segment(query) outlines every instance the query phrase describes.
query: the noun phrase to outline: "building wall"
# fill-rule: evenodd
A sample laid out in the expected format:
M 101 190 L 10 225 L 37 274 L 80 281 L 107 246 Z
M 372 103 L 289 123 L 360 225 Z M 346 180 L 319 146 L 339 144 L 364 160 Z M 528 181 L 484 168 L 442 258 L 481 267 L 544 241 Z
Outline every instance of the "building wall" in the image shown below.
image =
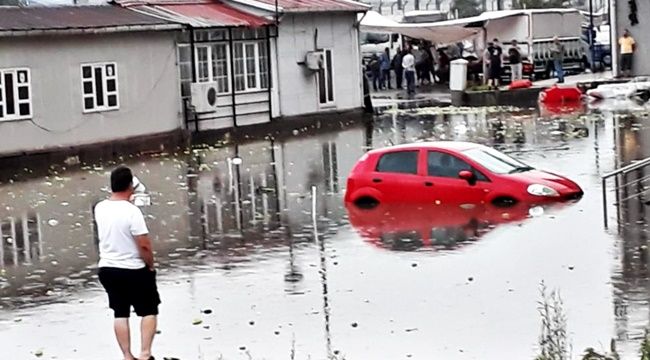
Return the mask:
M 171 131 L 182 126 L 180 94 L 174 37 L 171 32 L 153 32 L 75 36 L 13 37 L 0 39 L 0 68 L 28 67 L 31 72 L 32 120 L 0 121 L 0 132 L 3 136 L 0 146 L 0 155 L 26 151 L 35 151 L 60 147 L 74 146 Z M 119 99 L 120 106 L 118 110 L 83 114 L 83 106 L 81 78 L 81 63 L 116 62 L 117 66 Z
M 637 0 L 637 16 L 640 24 L 632 26 L 628 17 L 630 13 L 629 6 L 627 1 L 612 1 L 611 4 L 613 17 L 612 36 L 612 55 L 619 54 L 618 39 L 623 33 L 626 28 L 629 29 L 637 44 L 637 48 L 633 63 L 633 75 L 646 75 L 650 74 L 650 43 L 650 3 L 646 1 Z M 614 62 L 615 75 L 619 73 L 615 72 L 620 68 L 620 61 L 619 56 L 613 56 Z
M 279 35 L 277 40 L 279 85 L 279 99 L 281 116 L 293 116 L 335 110 L 347 110 L 361 108 L 363 101 L 360 57 L 359 53 L 358 30 L 354 25 L 357 17 L 354 13 L 334 14 L 318 13 L 320 14 L 286 14 L 282 17 L 279 29 Z M 319 100 L 317 73 L 309 70 L 304 66 L 299 64 L 304 61 L 306 53 L 318 49 L 332 49 L 333 53 L 334 101 L 333 105 L 321 106 Z

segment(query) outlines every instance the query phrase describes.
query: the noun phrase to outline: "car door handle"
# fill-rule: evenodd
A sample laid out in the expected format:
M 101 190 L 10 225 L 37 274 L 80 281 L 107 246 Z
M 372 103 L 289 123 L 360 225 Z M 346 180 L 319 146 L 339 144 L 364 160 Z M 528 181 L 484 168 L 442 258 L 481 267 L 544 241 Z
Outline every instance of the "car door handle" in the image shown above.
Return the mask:
M 378 178 L 373 178 L 372 181 L 374 183 L 381 183 L 382 181 L 382 179 Z
M 433 185 L 433 183 L 431 182 L 425 182 L 424 185 L 428 187 L 434 186 Z

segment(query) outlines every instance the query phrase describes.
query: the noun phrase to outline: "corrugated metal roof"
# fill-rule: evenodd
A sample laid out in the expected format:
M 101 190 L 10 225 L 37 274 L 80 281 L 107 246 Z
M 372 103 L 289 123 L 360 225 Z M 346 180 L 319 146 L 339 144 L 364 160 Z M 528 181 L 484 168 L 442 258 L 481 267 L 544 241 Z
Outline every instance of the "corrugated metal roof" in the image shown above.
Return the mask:
M 128 0 L 120 2 L 120 4 L 138 12 L 170 21 L 189 25 L 196 27 L 258 27 L 272 23 L 272 21 L 237 9 L 218 1 L 168 1 L 170 0 L 141 2 L 137 0 Z
M 140 30 L 153 29 L 158 25 L 173 25 L 169 22 L 115 6 L 66 6 L 62 7 L 0 7 L 0 32 L 19 32 L 61 30 L 78 30 L 125 27 L 136 27 Z
M 370 6 L 362 3 L 350 0 L 278 0 L 278 5 L 284 13 L 326 12 L 362 12 L 370 9 Z M 253 7 L 255 2 L 257 2 L 273 6 L 275 5 L 275 0 L 255 0 L 251 1 L 236 1 L 240 3 L 250 3 Z

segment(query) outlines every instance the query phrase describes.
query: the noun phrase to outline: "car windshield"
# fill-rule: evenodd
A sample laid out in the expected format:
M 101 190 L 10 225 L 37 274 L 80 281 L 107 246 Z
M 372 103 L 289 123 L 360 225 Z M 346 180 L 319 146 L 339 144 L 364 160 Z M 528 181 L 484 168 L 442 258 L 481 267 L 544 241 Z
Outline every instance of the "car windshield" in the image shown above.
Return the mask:
M 490 171 L 497 174 L 510 174 L 532 170 L 533 168 L 523 163 L 496 150 L 489 148 L 473 148 L 463 152 L 464 155 L 481 165 Z

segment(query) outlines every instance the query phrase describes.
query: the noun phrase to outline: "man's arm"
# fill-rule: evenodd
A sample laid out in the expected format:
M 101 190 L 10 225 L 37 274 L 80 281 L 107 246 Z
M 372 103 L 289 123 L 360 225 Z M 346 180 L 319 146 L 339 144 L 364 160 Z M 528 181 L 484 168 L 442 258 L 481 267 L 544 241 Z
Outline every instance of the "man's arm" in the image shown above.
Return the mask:
M 154 258 L 152 244 L 148 234 L 143 234 L 145 235 L 140 235 L 134 236 L 138 249 L 140 256 L 150 270 L 154 270 Z

